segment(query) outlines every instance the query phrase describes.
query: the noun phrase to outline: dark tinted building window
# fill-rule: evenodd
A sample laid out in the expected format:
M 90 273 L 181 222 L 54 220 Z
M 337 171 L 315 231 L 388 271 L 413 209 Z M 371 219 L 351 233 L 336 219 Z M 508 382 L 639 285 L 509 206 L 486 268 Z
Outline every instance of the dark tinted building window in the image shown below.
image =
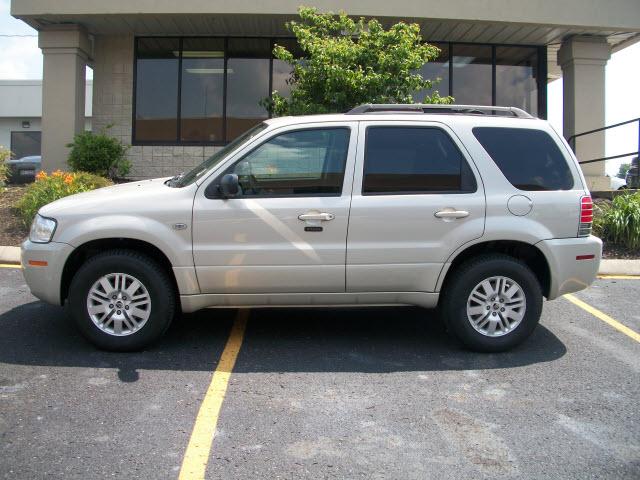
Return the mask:
M 224 142 L 223 131 L 224 75 L 224 39 L 198 38 L 187 38 L 183 40 L 181 82 L 180 139 L 187 142 Z
M 455 104 L 492 105 L 492 90 L 493 86 L 492 77 L 492 46 L 475 45 L 453 44 L 453 70 L 452 74 L 453 86 L 451 95 L 455 97 Z
M 142 141 L 176 142 L 178 122 L 177 118 L 178 100 L 179 54 L 179 38 L 145 38 L 138 40 L 137 49 L 136 74 L 135 140 Z
M 417 103 L 423 103 L 425 95 L 431 95 L 436 91 L 443 97 L 449 95 L 449 44 L 432 43 L 441 50 L 438 58 L 425 64 L 419 71 L 424 78 L 433 81 L 435 86 L 430 90 L 419 91 L 413 94 L 414 101 Z M 439 78 L 440 82 L 435 83 Z
M 229 45 L 227 71 L 227 137 L 230 141 L 268 117 L 266 109 L 260 105 L 261 100 L 269 96 L 269 73 L 271 52 L 270 47 L 270 40 L 265 38 L 256 39 L 229 39 Z
M 41 131 L 17 131 L 15 132 L 11 132 L 11 144 L 10 149 L 12 153 L 12 157 L 18 159 L 26 156 L 41 155 Z
M 496 47 L 496 105 L 503 106 L 512 106 L 520 108 L 536 116 L 538 108 L 538 90 L 537 86 L 538 64 L 538 49 L 534 47 Z
M 292 72 L 292 67 L 287 62 L 274 58 L 272 61 L 272 91 L 276 91 L 281 95 L 288 98 L 290 94 L 291 86 L 289 82 Z M 302 59 L 304 55 L 296 40 L 290 39 L 278 39 L 274 41 L 274 46 L 277 45 L 285 47 L 290 52 L 294 55 L 295 58 Z
M 281 134 L 262 144 L 233 166 L 229 173 L 237 173 L 244 196 L 293 196 L 340 195 L 342 187 L 349 142 L 350 130 L 346 128 L 328 128 L 293 131 Z
M 521 190 L 537 191 L 542 190 L 570 190 L 573 186 L 573 178 L 566 160 L 554 140 L 544 131 L 531 129 L 519 128 L 477 127 L 472 130 L 475 136 L 511 184 Z
M 437 192 L 466 192 L 475 191 L 476 187 L 473 175 L 461 153 L 448 135 L 442 129 L 419 127 L 368 127 L 366 137 L 363 188 L 363 194 L 403 194 Z
M 272 51 L 275 44 L 284 46 L 304 63 L 304 53 L 292 38 L 188 37 L 138 37 L 136 41 L 133 135 L 133 144 L 226 144 L 270 115 L 260 104 L 274 89 L 287 98 L 290 94 L 291 66 L 274 58 Z M 518 106 L 534 114 L 545 116 L 545 75 L 546 55 L 544 47 L 514 47 L 449 43 L 433 43 L 442 50 L 439 57 L 419 70 L 425 78 L 442 80 L 430 90 L 413 93 L 414 101 L 418 102 L 437 91 L 443 96 L 452 95 L 456 104 L 469 104 Z

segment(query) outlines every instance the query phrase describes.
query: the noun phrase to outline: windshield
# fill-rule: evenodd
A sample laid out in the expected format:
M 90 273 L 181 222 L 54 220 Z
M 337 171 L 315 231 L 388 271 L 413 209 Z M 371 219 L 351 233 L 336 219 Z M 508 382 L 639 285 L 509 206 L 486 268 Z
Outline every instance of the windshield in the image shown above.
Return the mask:
M 262 131 L 267 127 L 267 123 L 260 123 L 237 138 L 196 167 L 178 178 L 173 185 L 176 187 L 184 187 L 194 182 L 198 179 L 205 173 L 215 166 L 249 140 Z

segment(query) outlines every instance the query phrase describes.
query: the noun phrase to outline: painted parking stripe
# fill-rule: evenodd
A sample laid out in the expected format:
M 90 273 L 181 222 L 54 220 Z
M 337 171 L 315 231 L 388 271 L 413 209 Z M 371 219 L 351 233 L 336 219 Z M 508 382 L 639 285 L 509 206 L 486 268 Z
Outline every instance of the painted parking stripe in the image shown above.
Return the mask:
M 640 275 L 608 275 L 604 274 L 602 275 L 598 275 L 598 277 L 596 278 L 603 279 L 611 279 L 632 280 L 640 280 Z
M 20 269 L 22 268 L 20 264 L 0 264 L 0 268 L 9 268 Z
M 638 342 L 640 342 L 640 334 L 626 326 L 604 313 L 570 294 L 566 294 L 564 297 L 571 302 L 604 322 Z
M 231 330 L 225 347 L 206 394 L 199 410 L 185 454 L 179 476 L 179 480 L 200 480 L 205 478 L 205 472 L 214 438 L 219 414 L 226 392 L 229 380 L 243 341 L 250 310 L 246 309 L 240 309 Z

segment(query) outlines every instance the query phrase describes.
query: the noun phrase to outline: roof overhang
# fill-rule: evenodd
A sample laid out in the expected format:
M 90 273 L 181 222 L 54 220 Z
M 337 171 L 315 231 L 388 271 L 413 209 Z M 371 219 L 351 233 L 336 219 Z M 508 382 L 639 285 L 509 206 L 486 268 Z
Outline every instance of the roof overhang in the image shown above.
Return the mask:
M 314 0 L 314 4 L 322 11 L 336 11 L 343 9 L 353 16 L 378 17 L 386 26 L 401 20 L 418 23 L 425 38 L 431 41 L 442 41 L 547 46 L 550 79 L 560 75 L 560 71 L 555 62 L 557 50 L 564 39 L 579 35 L 605 36 L 614 52 L 640 40 L 640 10 L 636 0 L 556 0 L 493 0 L 489 3 L 475 0 L 432 0 L 428 3 L 411 0 L 370 0 L 366 2 L 351 0 Z M 235 0 L 231 3 L 227 0 L 109 0 L 12 0 L 11 13 L 38 30 L 61 24 L 80 24 L 92 35 L 219 35 L 288 36 L 284 22 L 295 18 L 299 0 Z

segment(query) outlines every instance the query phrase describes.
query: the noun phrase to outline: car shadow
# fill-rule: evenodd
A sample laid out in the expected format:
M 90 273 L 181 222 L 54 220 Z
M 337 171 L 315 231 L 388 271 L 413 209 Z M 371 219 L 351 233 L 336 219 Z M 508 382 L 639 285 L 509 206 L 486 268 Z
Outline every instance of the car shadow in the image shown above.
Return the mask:
M 250 314 L 244 342 L 233 372 L 373 372 L 474 370 L 517 367 L 553 361 L 566 354 L 566 347 L 551 331 L 540 325 L 525 343 L 507 353 L 483 354 L 466 351 L 449 337 L 433 311 L 407 307 L 379 307 L 375 308 L 339 308 L 253 309 Z M 137 381 L 139 370 L 168 370 L 213 371 L 221 354 L 238 311 L 234 309 L 209 309 L 184 316 L 175 322 L 163 338 L 155 345 L 144 351 L 133 353 L 112 353 L 98 350 L 81 337 L 62 309 L 39 301 L 18 306 L 0 315 L 0 363 L 23 365 L 108 368 L 117 368 L 120 380 L 127 382 Z

